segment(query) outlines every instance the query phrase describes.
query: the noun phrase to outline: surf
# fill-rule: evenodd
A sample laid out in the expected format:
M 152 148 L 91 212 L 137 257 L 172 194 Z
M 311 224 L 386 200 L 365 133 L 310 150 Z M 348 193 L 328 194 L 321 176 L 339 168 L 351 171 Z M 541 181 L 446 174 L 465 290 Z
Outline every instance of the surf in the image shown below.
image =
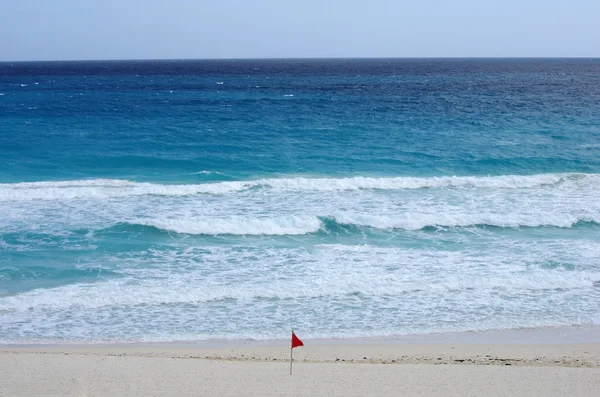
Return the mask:
M 577 189 L 600 190 L 600 174 L 560 173 L 554 174 L 483 176 L 394 177 L 365 177 L 361 176 L 334 178 L 316 177 L 312 178 L 300 177 L 286 177 L 239 181 L 230 181 L 195 184 L 182 184 L 139 182 L 117 179 L 104 179 L 28 182 L 0 184 L 0 201 L 60 200 L 65 199 L 94 199 L 128 197 L 151 195 L 160 196 L 223 195 L 239 193 L 255 189 L 279 192 L 335 192 L 369 190 L 395 191 L 400 190 L 435 189 L 565 189 L 570 188 Z

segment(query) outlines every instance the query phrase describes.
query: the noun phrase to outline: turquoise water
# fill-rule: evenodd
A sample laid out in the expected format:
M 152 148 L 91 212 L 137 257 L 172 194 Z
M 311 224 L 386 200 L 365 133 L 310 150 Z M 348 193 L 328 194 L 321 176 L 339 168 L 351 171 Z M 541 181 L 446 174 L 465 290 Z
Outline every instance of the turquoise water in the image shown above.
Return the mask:
M 0 63 L 0 343 L 58 343 L 168 341 L 241 338 L 282 338 L 293 327 L 307 337 L 356 337 L 600 324 L 600 60 L 383 60 L 286 60 Z

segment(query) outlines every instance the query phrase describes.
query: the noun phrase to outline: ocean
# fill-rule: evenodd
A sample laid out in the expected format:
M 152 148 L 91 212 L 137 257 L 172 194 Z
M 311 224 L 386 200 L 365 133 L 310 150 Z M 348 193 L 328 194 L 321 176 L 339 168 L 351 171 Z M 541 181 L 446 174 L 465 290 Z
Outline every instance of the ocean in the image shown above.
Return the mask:
M 303 338 L 375 338 L 455 332 L 600 325 L 600 59 L 317 59 L 313 60 L 216 60 L 0 63 L 0 343 L 117 343 L 288 338 L 292 328 Z

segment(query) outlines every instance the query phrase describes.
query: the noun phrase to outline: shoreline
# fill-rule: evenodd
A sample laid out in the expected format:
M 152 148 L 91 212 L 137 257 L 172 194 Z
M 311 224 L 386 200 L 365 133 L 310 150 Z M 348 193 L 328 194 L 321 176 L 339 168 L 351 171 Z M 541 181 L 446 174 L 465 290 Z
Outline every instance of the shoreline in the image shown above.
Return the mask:
M 420 334 L 395 335 L 387 337 L 383 336 L 316 338 L 309 338 L 301 334 L 299 336 L 307 340 L 313 345 L 403 345 L 446 344 L 483 345 L 548 345 L 591 344 L 600 343 L 600 326 L 589 325 L 587 326 L 549 327 L 477 331 L 466 331 Z M 170 347 L 189 347 L 208 348 L 248 346 L 284 346 L 290 343 L 288 339 L 217 339 L 210 339 L 161 341 L 118 341 L 66 342 L 62 341 L 39 343 L 0 343 L 0 348 L 71 347 L 124 347 L 147 346 Z

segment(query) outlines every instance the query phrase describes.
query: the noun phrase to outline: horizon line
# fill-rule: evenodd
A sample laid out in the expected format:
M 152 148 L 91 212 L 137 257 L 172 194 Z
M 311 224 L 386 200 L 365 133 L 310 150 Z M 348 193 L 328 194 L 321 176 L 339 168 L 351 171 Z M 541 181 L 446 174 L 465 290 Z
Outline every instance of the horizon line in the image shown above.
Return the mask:
M 41 63 L 64 62 L 134 62 L 157 61 L 267 61 L 308 60 L 600 60 L 600 56 L 496 56 L 432 56 L 414 57 L 410 56 L 404 57 L 389 57 L 385 56 L 379 57 L 312 57 L 235 57 L 227 58 L 223 57 L 205 58 L 128 58 L 120 59 L 116 58 L 94 59 L 59 59 L 37 60 L 0 60 L 0 64 L 5 63 Z

